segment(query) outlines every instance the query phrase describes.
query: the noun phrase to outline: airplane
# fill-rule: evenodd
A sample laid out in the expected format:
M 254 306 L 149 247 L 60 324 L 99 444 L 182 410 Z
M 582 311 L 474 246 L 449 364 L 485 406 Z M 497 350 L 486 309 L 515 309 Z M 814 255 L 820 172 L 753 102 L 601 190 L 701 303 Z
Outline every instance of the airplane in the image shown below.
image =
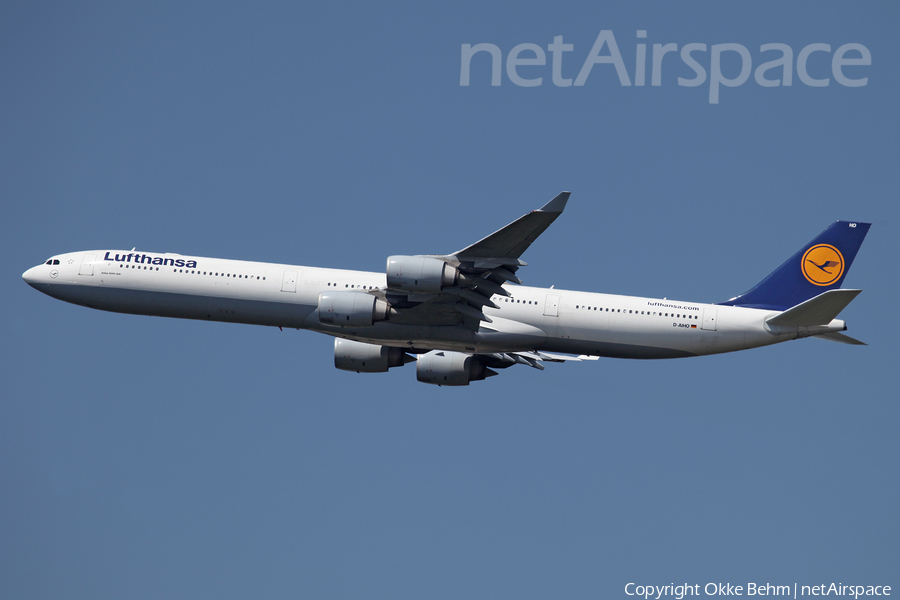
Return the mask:
M 563 191 L 548 203 L 473 244 L 449 255 L 388 256 L 385 272 L 369 272 L 122 250 L 93 250 L 56 255 L 22 274 L 26 283 L 49 296 L 78 305 L 113 312 L 310 330 L 334 336 L 334 364 L 337 369 L 367 373 L 382 372 L 415 361 L 418 382 L 461 387 L 497 374 L 497 370 L 520 364 L 543 370 L 545 362 L 584 361 L 607 357 L 639 359 L 679 358 L 737 351 L 811 336 L 848 344 L 865 345 L 844 333 L 846 322 L 835 317 L 862 291 L 840 287 L 870 227 L 869 223 L 836 221 L 753 288 L 726 301 L 711 304 L 523 286 L 518 274 L 524 252 L 564 210 L 571 193 Z

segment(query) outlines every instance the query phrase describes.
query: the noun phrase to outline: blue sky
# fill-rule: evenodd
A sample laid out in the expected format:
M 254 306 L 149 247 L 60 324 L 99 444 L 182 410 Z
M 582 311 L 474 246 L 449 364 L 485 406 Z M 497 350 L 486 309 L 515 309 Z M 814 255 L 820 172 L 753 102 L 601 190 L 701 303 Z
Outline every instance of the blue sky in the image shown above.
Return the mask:
M 890 3 L 807 2 L 531 3 L 74 3 L 33 2 L 0 6 L 0 188 L 3 205 L 3 400 L 0 415 L 0 586 L 10 598 L 474 598 L 625 597 L 624 584 L 731 583 L 899 585 L 898 485 L 897 328 L 891 312 L 899 291 L 890 245 L 898 238 L 898 8 Z M 711 302 L 746 291 L 836 218 L 875 223 L 844 285 L 866 290 L 841 315 L 867 348 L 807 340 L 737 354 L 671 361 L 619 361 L 514 369 L 459 390 L 417 384 L 413 366 L 374 376 L 335 371 L 330 338 L 307 332 L 101 313 L 44 297 L 22 282 L 21 273 L 55 253 L 98 248 L 120 248 L 379 271 L 390 254 L 446 253 L 461 249 L 565 190 L 573 192 L 566 213 L 526 252 L 522 278 L 530 285 Z M 740 44 L 748 49 L 754 68 L 779 54 L 759 51 L 764 43 L 791 47 L 793 85 L 767 88 L 750 79 L 709 103 L 709 84 L 681 87 L 676 80 L 695 76 L 676 52 L 663 57 L 661 86 L 649 86 L 652 44 L 707 44 L 709 52 L 694 55 L 710 74 L 712 45 Z M 612 30 L 632 82 L 637 43 L 648 44 L 647 86 L 621 86 L 612 65 L 596 64 L 584 86 L 553 85 L 549 44 L 564 36 L 563 77 L 575 79 L 601 30 Z M 473 61 L 470 86 L 460 86 L 461 46 L 494 43 L 505 58 L 517 44 L 538 44 L 548 64 L 517 67 L 525 78 L 544 77 L 539 87 L 516 86 L 503 68 L 500 86 L 491 86 L 487 53 Z M 844 67 L 849 77 L 869 79 L 862 87 L 839 86 L 830 67 L 835 50 L 849 42 L 867 47 L 872 65 Z M 813 88 L 800 82 L 796 58 L 811 43 L 831 46 L 808 57 L 808 72 L 830 85 Z M 741 67 L 737 52 L 722 53 L 722 76 L 735 78 Z

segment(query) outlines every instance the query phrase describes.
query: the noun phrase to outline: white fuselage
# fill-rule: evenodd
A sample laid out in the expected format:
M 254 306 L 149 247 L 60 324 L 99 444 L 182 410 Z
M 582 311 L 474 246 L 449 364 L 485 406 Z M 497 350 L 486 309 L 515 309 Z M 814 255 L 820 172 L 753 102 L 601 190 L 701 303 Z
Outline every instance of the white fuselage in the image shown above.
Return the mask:
M 333 291 L 361 291 L 368 294 L 386 288 L 386 275 L 379 273 L 117 250 L 99 250 L 58 255 L 22 275 L 29 284 L 50 296 L 76 304 L 114 312 L 307 329 L 339 337 L 388 346 L 482 353 L 536 350 L 624 358 L 673 358 L 727 352 L 772 344 L 798 337 L 797 332 L 771 332 L 764 322 L 778 311 L 511 285 L 503 286 L 512 296 L 495 295 L 490 299 L 499 307 L 483 309 L 492 322 L 481 324 L 478 332 L 460 325 L 417 324 L 414 319 L 390 319 L 365 327 L 340 327 L 321 324 L 318 315 L 319 293 Z M 843 321 L 834 320 L 828 329 L 842 331 Z

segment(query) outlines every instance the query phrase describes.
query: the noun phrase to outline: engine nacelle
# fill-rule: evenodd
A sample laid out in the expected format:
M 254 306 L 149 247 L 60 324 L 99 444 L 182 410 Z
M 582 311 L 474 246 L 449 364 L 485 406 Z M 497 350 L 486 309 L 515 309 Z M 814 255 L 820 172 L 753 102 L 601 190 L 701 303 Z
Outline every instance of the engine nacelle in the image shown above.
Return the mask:
M 417 364 L 417 381 L 425 383 L 446 386 L 466 386 L 472 381 L 483 380 L 487 377 L 497 374 L 471 355 L 457 352 L 445 351 L 431 351 L 419 357 Z
M 318 318 L 320 323 L 345 327 L 361 327 L 372 326 L 375 321 L 387 320 L 390 308 L 387 302 L 367 293 L 359 292 L 336 292 L 320 292 L 318 300 Z
M 337 369 L 362 373 L 370 373 L 387 372 L 389 368 L 401 366 L 416 359 L 404 353 L 404 349 L 371 344 L 338 338 L 336 338 L 334 348 L 334 364 Z
M 455 285 L 459 275 L 458 269 L 439 259 L 423 256 L 390 256 L 387 261 L 387 284 L 389 288 L 410 292 L 429 293 L 439 293 L 443 288 Z

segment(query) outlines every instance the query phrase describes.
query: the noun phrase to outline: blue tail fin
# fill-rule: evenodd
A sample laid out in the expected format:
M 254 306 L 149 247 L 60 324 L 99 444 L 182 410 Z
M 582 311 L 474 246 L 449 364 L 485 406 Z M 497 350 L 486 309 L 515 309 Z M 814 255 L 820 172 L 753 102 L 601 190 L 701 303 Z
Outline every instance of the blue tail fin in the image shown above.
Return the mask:
M 772 310 L 786 310 L 831 289 L 840 287 L 870 227 L 870 223 L 836 221 L 824 231 L 754 287 L 745 293 L 719 304 Z

